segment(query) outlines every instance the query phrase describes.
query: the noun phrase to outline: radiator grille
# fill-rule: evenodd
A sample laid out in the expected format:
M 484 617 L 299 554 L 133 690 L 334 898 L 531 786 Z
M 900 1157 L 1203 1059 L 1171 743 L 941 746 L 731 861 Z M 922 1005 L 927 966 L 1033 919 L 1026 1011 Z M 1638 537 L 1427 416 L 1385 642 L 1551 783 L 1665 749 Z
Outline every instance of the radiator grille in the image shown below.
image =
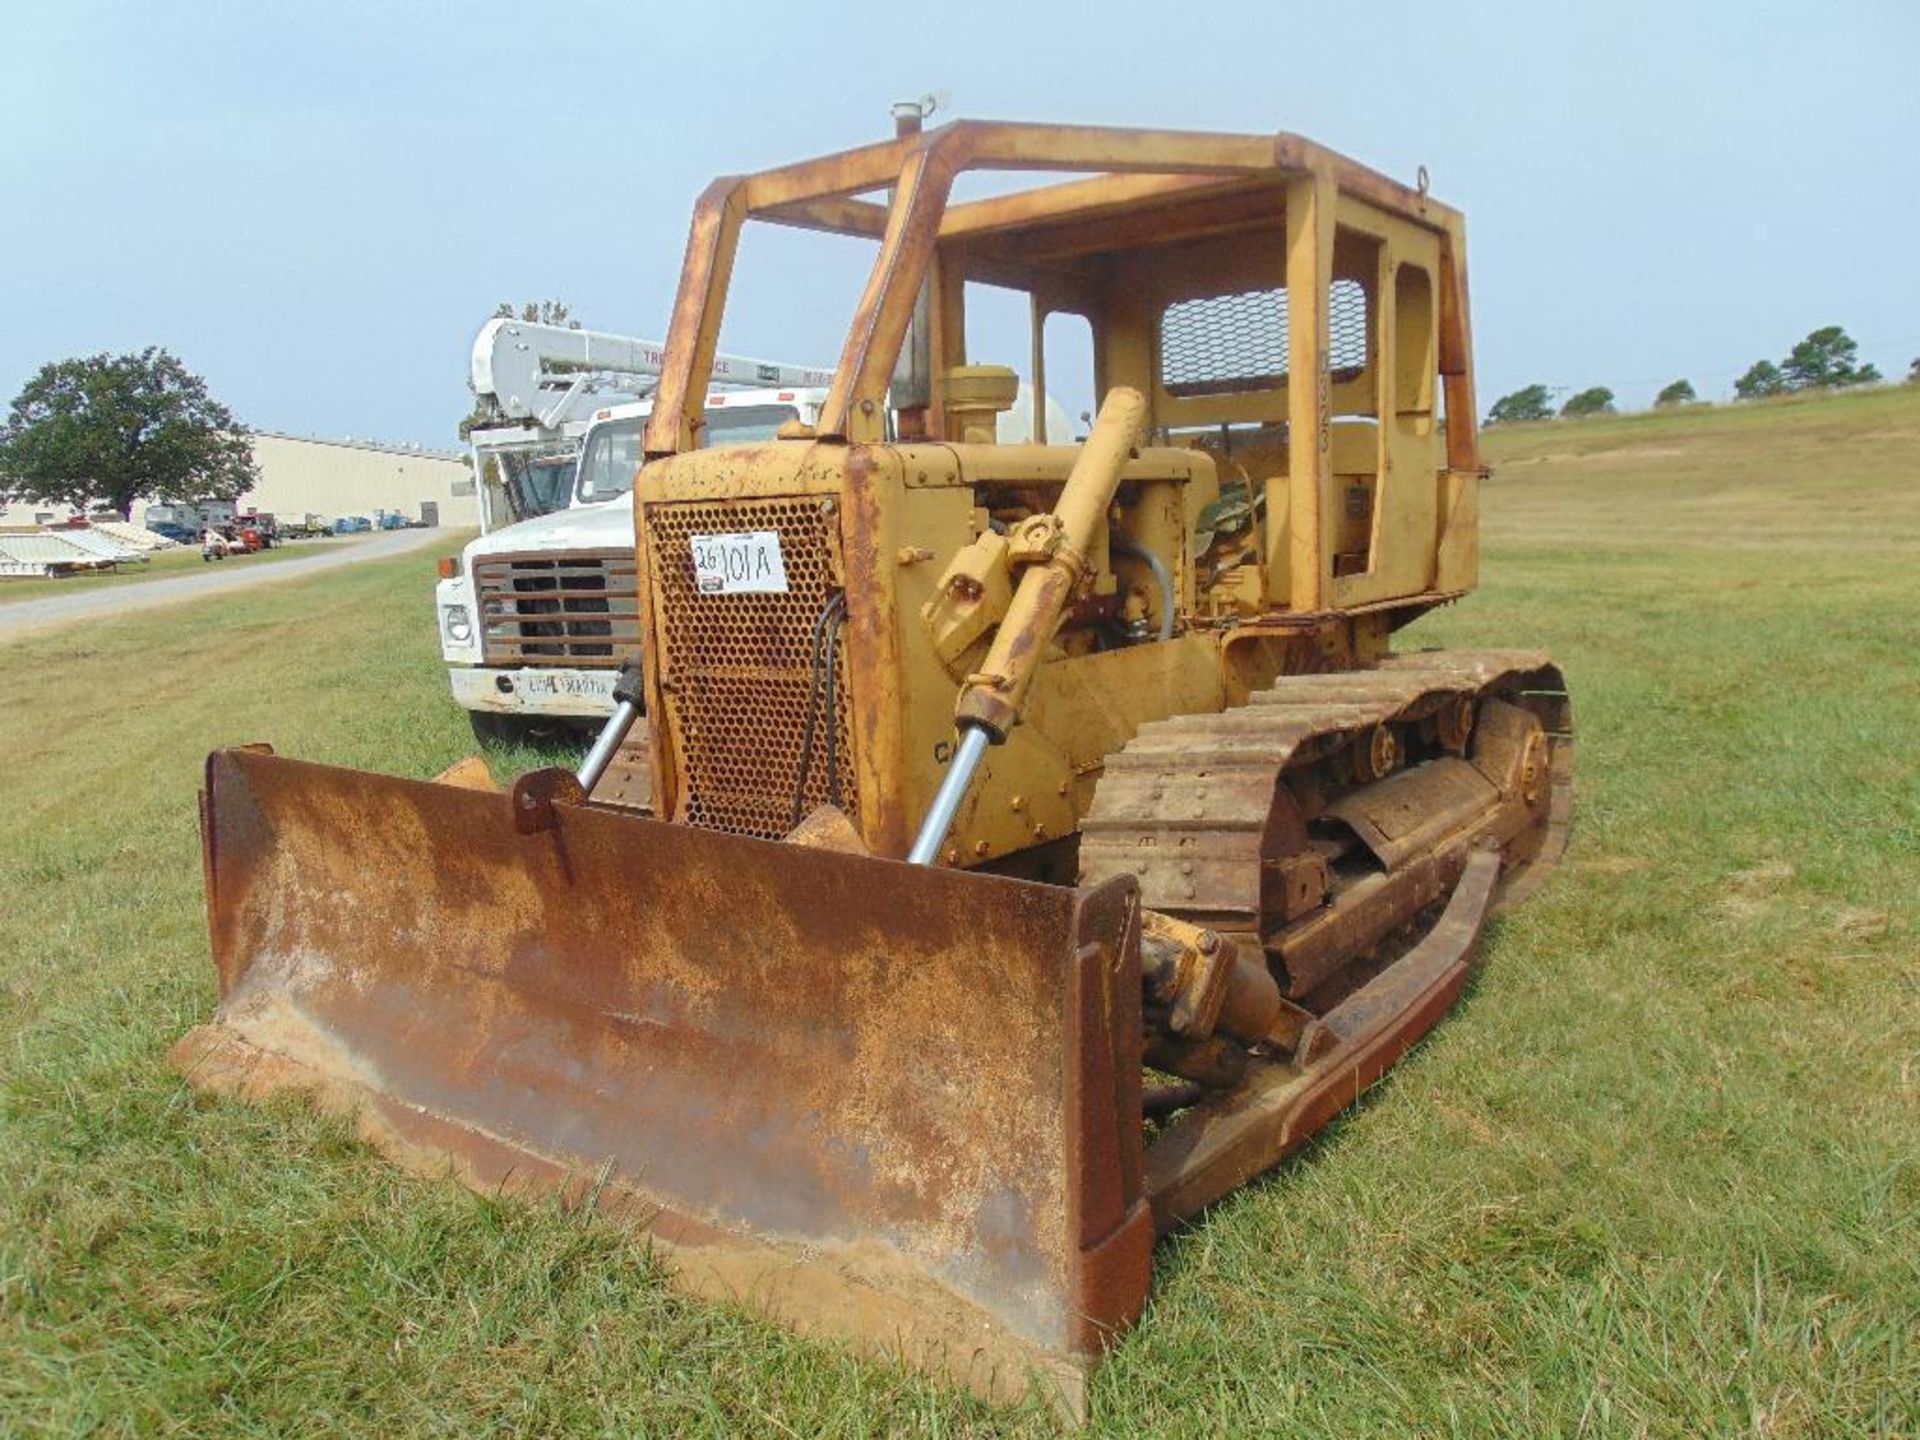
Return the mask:
M 664 653 L 656 657 L 678 754 L 685 821 L 721 830 L 777 839 L 789 830 L 812 683 L 812 633 L 825 604 L 843 587 L 836 516 L 824 496 L 647 505 L 644 510 L 657 580 L 658 622 Z M 778 532 L 789 589 L 785 594 L 702 594 L 695 587 L 692 536 L 769 530 Z M 830 799 L 827 723 L 838 733 L 839 804 L 857 815 L 844 632 L 835 664 L 835 706 L 828 718 L 823 684 L 811 763 L 800 808 L 802 815 Z
M 637 602 L 637 554 L 632 550 L 563 554 L 490 556 L 473 562 L 473 579 L 479 608 L 484 662 L 490 665 L 614 668 L 640 647 Z

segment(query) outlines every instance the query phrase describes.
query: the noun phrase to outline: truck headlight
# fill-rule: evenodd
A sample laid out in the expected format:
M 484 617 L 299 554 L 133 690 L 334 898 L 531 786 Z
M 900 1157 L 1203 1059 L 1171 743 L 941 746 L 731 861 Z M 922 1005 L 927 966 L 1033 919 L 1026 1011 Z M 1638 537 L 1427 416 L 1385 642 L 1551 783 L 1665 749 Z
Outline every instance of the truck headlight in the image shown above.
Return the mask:
M 473 635 L 472 618 L 466 606 L 457 604 L 443 607 L 443 622 L 446 635 L 454 643 L 463 645 L 471 641 Z

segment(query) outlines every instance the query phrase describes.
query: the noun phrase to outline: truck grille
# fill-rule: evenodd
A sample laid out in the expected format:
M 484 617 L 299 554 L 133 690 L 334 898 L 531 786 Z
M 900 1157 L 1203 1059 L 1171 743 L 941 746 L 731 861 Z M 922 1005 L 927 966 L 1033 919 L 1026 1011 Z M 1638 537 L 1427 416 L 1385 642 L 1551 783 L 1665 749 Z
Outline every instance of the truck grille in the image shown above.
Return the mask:
M 474 562 L 473 578 L 480 614 L 485 664 L 496 665 L 613 668 L 639 649 L 637 554 L 631 550 L 597 552 L 492 556 Z
M 664 654 L 653 658 L 660 673 L 682 781 L 683 818 L 694 825 L 778 839 L 790 829 L 813 677 L 812 642 L 815 621 L 843 584 L 836 517 L 823 496 L 647 505 L 645 509 Z M 696 589 L 691 539 L 695 534 L 777 531 L 790 591 L 782 594 L 703 594 Z M 827 717 L 823 684 L 812 758 L 801 796 L 802 816 L 831 798 L 826 725 L 833 724 L 837 738 L 840 806 L 857 816 L 845 636 L 836 655 L 834 713 Z

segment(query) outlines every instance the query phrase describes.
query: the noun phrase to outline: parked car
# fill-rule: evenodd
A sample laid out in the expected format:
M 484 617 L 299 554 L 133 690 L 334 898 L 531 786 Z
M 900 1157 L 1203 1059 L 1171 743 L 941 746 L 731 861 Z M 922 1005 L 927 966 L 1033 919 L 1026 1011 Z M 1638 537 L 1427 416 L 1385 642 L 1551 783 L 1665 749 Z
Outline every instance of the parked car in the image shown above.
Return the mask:
M 373 526 L 371 520 L 363 516 L 344 516 L 335 521 L 334 533 L 340 535 L 372 532 Z
M 191 527 L 167 521 L 150 521 L 145 528 L 151 532 L 178 543 L 190 545 L 201 543 L 202 538 L 201 532 Z
M 257 545 L 249 540 L 249 549 L 268 549 L 281 542 L 279 528 L 274 515 L 263 513 L 241 516 L 235 523 L 235 532 L 243 538 L 250 536 L 257 538 Z

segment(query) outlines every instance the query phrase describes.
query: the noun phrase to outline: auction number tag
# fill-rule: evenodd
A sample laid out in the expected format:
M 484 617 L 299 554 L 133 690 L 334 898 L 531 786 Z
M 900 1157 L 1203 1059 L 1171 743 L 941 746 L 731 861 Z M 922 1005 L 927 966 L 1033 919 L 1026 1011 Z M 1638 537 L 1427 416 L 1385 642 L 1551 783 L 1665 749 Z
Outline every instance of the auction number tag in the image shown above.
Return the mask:
M 788 593 L 789 587 L 777 531 L 760 531 L 723 534 L 697 534 L 690 536 L 697 590 L 709 594 L 751 594 Z

